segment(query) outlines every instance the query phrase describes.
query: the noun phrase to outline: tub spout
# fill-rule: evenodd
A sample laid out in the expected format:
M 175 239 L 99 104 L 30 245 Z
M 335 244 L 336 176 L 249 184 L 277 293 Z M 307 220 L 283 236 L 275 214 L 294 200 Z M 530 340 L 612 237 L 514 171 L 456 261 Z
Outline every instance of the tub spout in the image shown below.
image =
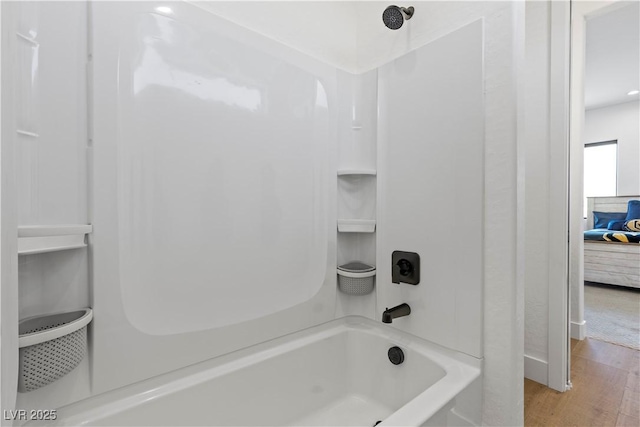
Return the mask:
M 411 311 L 409 304 L 404 303 L 390 309 L 388 308 L 383 312 L 382 317 L 382 323 L 392 323 L 392 319 L 405 316 L 410 315 Z

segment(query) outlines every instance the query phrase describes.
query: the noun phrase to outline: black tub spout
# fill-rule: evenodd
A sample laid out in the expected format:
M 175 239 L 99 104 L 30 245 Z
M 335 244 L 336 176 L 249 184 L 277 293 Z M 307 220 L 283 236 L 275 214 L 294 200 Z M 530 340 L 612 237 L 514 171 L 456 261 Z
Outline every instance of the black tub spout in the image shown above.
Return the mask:
M 383 312 L 382 317 L 382 323 L 392 323 L 392 319 L 405 316 L 410 315 L 411 311 L 409 304 L 404 303 L 392 308 L 388 308 Z

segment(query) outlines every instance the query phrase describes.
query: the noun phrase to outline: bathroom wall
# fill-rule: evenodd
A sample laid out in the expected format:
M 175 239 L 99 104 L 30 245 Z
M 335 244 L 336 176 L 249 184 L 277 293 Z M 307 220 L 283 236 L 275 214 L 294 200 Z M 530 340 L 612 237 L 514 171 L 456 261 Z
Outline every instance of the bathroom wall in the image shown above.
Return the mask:
M 637 162 L 640 157 L 640 102 L 634 101 L 605 107 L 586 110 L 585 116 L 583 140 L 587 143 L 614 140 L 618 140 L 618 172 L 617 195 L 640 195 L 640 169 Z
M 97 393 L 222 354 L 333 319 L 335 315 L 336 277 L 336 69 L 186 3 L 171 3 L 157 8 L 155 3 L 102 3 L 92 4 L 93 41 L 92 51 L 94 196 L 93 203 L 93 306 L 95 311 L 93 349 L 93 391 Z

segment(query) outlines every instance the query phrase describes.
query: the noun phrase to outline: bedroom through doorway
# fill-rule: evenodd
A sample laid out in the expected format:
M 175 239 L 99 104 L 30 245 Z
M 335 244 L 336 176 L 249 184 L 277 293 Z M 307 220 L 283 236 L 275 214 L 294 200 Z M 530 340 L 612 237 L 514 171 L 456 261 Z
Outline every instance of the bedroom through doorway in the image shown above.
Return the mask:
M 640 350 L 640 228 L 635 228 L 640 222 L 640 169 L 637 162 L 640 156 L 640 2 L 621 2 L 588 17 L 585 30 L 584 105 L 582 136 L 583 198 L 582 221 L 584 237 L 582 254 L 583 276 L 577 296 L 583 298 L 573 298 L 572 311 L 583 314 L 581 319 L 572 318 L 572 339 L 590 338 Z

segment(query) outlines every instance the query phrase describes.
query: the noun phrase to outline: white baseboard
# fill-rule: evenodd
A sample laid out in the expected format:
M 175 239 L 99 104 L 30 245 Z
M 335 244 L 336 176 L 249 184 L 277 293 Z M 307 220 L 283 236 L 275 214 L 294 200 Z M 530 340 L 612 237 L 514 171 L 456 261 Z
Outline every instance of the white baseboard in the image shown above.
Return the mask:
M 571 338 L 579 340 L 583 340 L 585 339 L 585 335 L 586 321 L 584 320 L 581 322 L 575 322 L 571 321 L 570 330 L 571 334 Z
M 524 377 L 544 385 L 548 385 L 548 362 L 529 356 L 525 355 L 524 360 Z

